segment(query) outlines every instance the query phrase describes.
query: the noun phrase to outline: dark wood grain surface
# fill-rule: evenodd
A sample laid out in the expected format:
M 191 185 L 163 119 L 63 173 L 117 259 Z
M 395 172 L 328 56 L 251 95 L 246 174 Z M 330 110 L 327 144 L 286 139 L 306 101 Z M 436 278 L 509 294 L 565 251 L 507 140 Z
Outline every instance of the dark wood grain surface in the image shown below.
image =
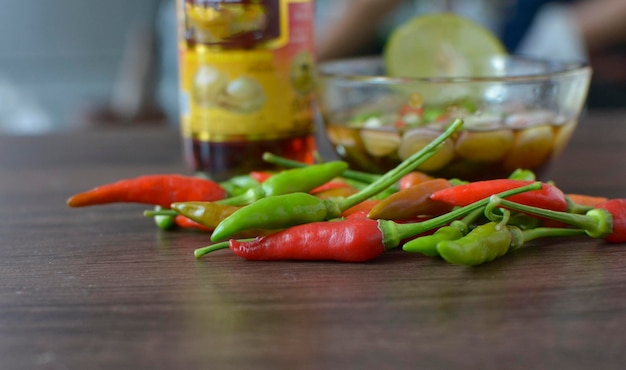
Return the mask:
M 542 247 L 526 248 L 479 268 L 466 268 L 400 252 L 389 252 L 375 262 L 359 264 L 278 262 L 274 263 L 250 263 L 222 250 L 200 260 L 193 259 L 192 250 L 207 243 L 208 236 L 191 232 L 162 232 L 140 214 L 145 207 L 138 205 L 116 205 L 76 209 L 65 208 L 65 199 L 71 194 L 107 182 L 147 173 L 188 172 L 181 159 L 178 133 L 169 129 L 143 129 L 60 134 L 40 137 L 0 137 L 0 369 L 349 369 L 415 368 L 434 369 L 622 369 L 626 364 L 626 245 L 607 245 L 587 238 L 556 240 Z M 565 191 L 626 198 L 626 112 L 591 112 L 584 117 L 570 146 L 541 179 L 554 181 Z

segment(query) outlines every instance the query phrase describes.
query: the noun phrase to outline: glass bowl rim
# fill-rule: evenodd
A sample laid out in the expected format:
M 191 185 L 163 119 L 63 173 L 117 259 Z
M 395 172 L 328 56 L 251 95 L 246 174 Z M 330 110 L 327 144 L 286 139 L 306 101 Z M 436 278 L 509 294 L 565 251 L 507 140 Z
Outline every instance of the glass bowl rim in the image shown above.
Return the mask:
M 489 60 L 517 61 L 545 64 L 556 68 L 547 72 L 514 75 L 492 76 L 481 76 L 477 77 L 465 76 L 437 77 L 395 77 L 382 75 L 368 74 L 360 74 L 329 72 L 323 69 L 342 64 L 359 62 L 368 63 L 376 62 L 383 63 L 383 58 L 380 56 L 366 56 L 336 59 L 319 62 L 316 67 L 316 72 L 317 76 L 325 79 L 331 79 L 355 82 L 389 84 L 402 84 L 419 82 L 424 83 L 433 83 L 437 84 L 483 82 L 521 82 L 544 81 L 548 79 L 563 77 L 580 74 L 590 76 L 591 72 L 591 68 L 587 61 L 579 61 L 561 60 L 519 55 L 507 55 L 485 58 Z

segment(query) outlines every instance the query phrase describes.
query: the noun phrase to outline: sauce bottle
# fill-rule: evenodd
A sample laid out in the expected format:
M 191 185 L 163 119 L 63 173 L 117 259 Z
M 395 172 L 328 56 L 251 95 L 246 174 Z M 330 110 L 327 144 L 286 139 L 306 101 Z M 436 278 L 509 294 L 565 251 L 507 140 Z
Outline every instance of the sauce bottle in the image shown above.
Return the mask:
M 313 93 L 314 45 L 313 35 L 314 9 L 313 0 L 177 0 L 181 128 L 185 158 L 195 171 L 203 172 L 217 182 L 253 170 L 272 168 L 262 160 L 262 154 L 267 151 L 296 160 L 312 163 L 315 146 L 314 134 Z

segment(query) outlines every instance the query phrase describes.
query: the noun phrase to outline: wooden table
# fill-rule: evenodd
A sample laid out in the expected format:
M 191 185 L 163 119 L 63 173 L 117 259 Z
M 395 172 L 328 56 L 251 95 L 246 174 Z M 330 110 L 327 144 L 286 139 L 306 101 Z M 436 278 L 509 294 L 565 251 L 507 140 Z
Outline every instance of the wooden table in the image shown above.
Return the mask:
M 178 132 L 166 129 L 119 130 L 61 134 L 38 137 L 0 137 L 0 369 L 222 369 L 380 369 L 385 368 L 468 369 L 617 369 L 626 367 L 626 245 L 606 245 L 589 238 L 557 240 L 545 247 L 524 249 L 482 267 L 466 268 L 398 251 L 390 252 L 374 262 L 361 264 L 284 262 L 258 263 L 245 261 L 223 250 L 196 261 L 191 251 L 207 243 L 208 236 L 191 232 L 160 232 L 142 213 L 142 205 L 115 205 L 77 209 L 66 208 L 65 199 L 71 194 L 106 182 L 147 173 L 188 172 L 181 159 Z M 593 112 L 584 117 L 569 148 L 542 179 L 552 179 L 566 191 L 618 197 L 626 197 L 626 112 Z

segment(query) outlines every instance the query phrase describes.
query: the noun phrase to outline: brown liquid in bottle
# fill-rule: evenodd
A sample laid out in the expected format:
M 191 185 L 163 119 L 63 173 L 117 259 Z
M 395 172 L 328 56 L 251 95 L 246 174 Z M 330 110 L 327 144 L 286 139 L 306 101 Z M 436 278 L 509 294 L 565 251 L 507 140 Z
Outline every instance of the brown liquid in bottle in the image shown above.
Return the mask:
M 313 162 L 312 148 L 315 148 L 314 135 L 309 135 L 280 139 L 253 141 L 242 141 L 214 142 L 188 139 L 184 138 L 184 152 L 191 156 L 186 159 L 195 171 L 211 174 L 212 178 L 218 181 L 223 181 L 236 175 L 256 170 L 265 170 L 274 169 L 272 165 L 262 160 L 263 153 L 269 152 L 292 159 L 309 163 Z

